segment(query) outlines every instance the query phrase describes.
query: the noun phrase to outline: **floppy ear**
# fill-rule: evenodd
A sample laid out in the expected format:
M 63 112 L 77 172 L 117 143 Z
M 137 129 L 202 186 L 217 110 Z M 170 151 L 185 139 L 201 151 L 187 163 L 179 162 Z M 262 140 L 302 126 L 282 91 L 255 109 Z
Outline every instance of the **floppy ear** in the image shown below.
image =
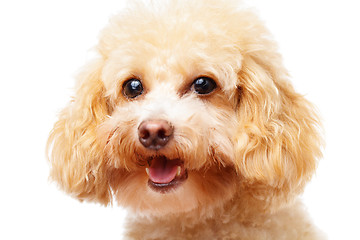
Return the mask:
M 287 72 L 282 65 L 281 58 L 269 44 L 267 49 L 252 51 L 244 55 L 242 70 L 239 74 L 239 82 L 241 94 L 238 110 L 239 127 L 235 143 L 236 153 L 236 163 L 238 171 L 244 178 L 245 185 L 259 185 L 262 189 L 269 188 L 263 192 L 274 190 L 274 194 L 287 198 L 291 195 L 295 195 L 302 191 L 304 185 L 311 177 L 317 165 L 317 160 L 321 155 L 322 138 L 319 133 L 319 120 L 313 106 L 301 95 L 296 93 L 288 80 Z
M 51 165 L 51 178 L 57 182 L 65 191 L 82 200 L 98 201 L 103 204 L 108 204 L 111 200 L 111 193 L 108 182 L 103 154 L 96 137 L 96 128 L 100 124 L 107 114 L 107 104 L 104 96 L 104 89 L 101 79 L 102 61 L 97 61 L 88 65 L 85 70 L 79 76 L 77 80 L 76 95 L 73 100 L 61 113 L 58 120 L 55 124 L 48 140 L 47 151 L 50 153 L 49 158 Z

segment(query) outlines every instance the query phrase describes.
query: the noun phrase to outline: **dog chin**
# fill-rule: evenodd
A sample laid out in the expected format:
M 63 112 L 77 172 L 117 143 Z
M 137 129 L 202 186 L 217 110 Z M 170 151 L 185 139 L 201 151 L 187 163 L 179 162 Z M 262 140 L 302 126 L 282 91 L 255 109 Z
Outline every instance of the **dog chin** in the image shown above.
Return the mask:
M 238 176 L 232 167 L 224 167 L 214 166 L 209 168 L 197 170 L 185 167 L 186 163 L 182 160 L 178 159 L 169 159 L 163 155 L 149 158 L 146 166 L 140 167 L 137 170 L 131 171 L 113 168 L 111 175 L 112 176 L 111 185 L 119 205 L 123 206 L 134 212 L 144 215 L 159 216 L 170 214 L 188 213 L 195 210 L 205 213 L 210 212 L 217 207 L 221 206 L 233 197 L 238 187 L 235 180 Z

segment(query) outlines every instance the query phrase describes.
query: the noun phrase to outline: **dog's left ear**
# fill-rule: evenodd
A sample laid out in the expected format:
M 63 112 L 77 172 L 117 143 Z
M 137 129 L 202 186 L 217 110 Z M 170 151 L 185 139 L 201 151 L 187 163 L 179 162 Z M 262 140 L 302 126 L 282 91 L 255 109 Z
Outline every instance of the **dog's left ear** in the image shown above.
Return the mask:
M 108 112 L 108 105 L 104 96 L 104 88 L 101 77 L 103 63 L 102 59 L 88 64 L 82 73 L 78 76 L 77 81 L 76 94 L 73 100 L 61 113 L 58 120 L 55 124 L 48 141 L 48 146 L 49 158 L 51 165 L 51 178 L 60 185 L 62 189 L 81 200 L 97 201 L 103 204 L 108 204 L 111 200 L 111 191 L 109 186 L 106 166 L 103 151 L 97 138 L 97 127 L 105 119 Z
M 239 121 L 235 144 L 237 170 L 244 178 L 245 183 L 262 185 L 273 189 L 279 193 L 283 191 L 296 194 L 302 191 L 304 185 L 311 177 L 317 165 L 317 160 L 321 155 L 322 138 L 319 133 L 320 128 L 319 119 L 313 106 L 301 95 L 295 92 L 289 81 L 287 72 L 282 65 L 281 57 L 272 47 L 273 43 L 264 44 L 267 48 L 254 50 L 244 54 L 242 70 L 239 74 L 239 86 L 241 90 L 237 112 Z

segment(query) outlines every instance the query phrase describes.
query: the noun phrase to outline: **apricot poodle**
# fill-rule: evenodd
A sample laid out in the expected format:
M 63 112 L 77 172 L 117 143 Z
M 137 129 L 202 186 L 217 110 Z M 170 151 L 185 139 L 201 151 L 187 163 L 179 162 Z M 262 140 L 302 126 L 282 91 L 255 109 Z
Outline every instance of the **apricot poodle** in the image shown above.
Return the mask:
M 49 137 L 48 147 L 52 179 L 59 183 L 62 189 L 78 199 L 98 202 L 107 205 L 115 201 L 129 211 L 124 239 L 240 239 L 244 240 L 283 239 L 323 239 L 321 232 L 313 225 L 297 196 L 302 192 L 306 183 L 311 179 L 321 155 L 322 139 L 319 133 L 319 120 L 313 106 L 301 95 L 295 92 L 276 46 L 264 24 L 238 0 L 164 0 L 150 3 L 134 3 L 119 15 L 114 16 L 102 32 L 97 48 L 98 58 L 87 65 L 77 80 L 75 97 L 61 113 Z

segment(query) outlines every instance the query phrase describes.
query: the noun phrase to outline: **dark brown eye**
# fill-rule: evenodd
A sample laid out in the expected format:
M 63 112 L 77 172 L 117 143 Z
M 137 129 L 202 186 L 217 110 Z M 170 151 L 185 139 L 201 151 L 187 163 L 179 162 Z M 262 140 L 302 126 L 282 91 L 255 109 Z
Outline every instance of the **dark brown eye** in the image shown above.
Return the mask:
M 199 77 L 194 81 L 192 86 L 195 92 L 202 95 L 211 93 L 217 86 L 214 80 L 208 77 Z
M 137 79 L 131 79 L 127 81 L 123 84 L 123 94 L 128 98 L 134 98 L 142 94 L 143 92 L 143 87 L 141 81 Z

